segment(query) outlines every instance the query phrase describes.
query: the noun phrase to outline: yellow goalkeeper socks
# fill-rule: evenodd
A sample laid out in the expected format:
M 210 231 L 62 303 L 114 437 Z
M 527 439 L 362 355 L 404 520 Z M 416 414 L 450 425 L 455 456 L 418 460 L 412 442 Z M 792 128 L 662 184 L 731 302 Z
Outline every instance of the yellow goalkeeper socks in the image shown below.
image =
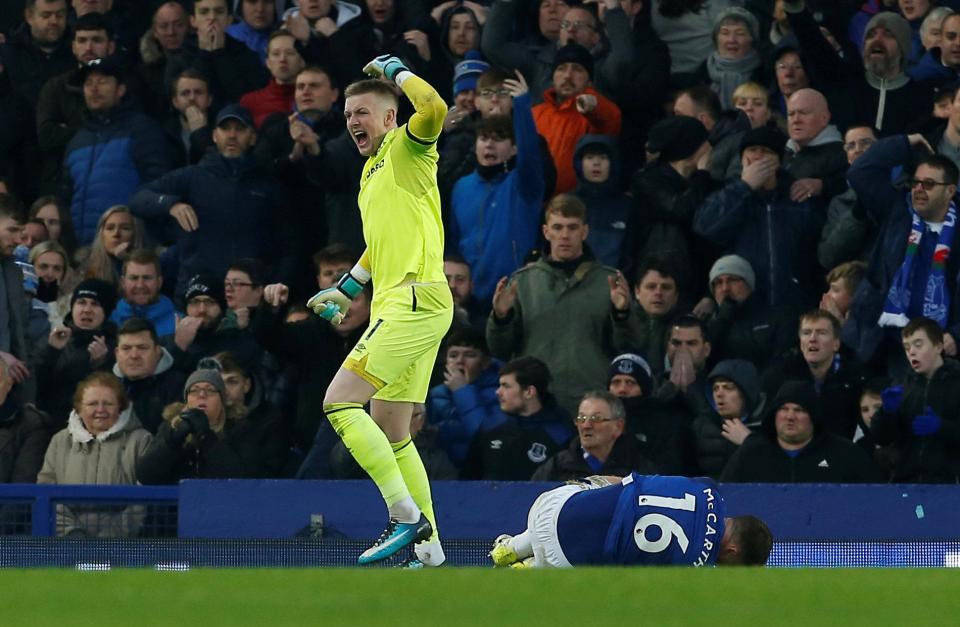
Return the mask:
M 439 540 L 438 529 L 433 508 L 429 480 L 424 465 L 415 445 L 409 436 L 402 441 L 391 444 L 397 465 L 412 499 L 430 522 L 433 528 L 433 533 L 429 542 L 435 542 Z
M 378 487 L 390 511 L 390 516 L 405 523 L 416 522 L 420 514 L 411 495 L 387 437 L 359 403 L 331 403 L 323 406 L 325 414 L 353 457 L 366 472 Z M 429 486 L 427 486 L 427 499 L 429 502 Z M 432 511 L 427 516 L 432 521 Z M 424 472 L 424 484 L 427 477 Z M 424 467 L 420 464 L 421 472 Z

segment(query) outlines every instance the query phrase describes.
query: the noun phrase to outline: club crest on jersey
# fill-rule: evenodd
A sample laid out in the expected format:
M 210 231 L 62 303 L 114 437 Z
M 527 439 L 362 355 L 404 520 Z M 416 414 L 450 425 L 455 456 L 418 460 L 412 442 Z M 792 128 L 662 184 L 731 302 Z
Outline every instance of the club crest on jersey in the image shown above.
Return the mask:
M 544 444 L 534 442 L 527 452 L 527 456 L 530 461 L 538 464 L 544 462 L 547 458 L 547 448 Z
M 367 172 L 365 176 L 365 180 L 367 180 L 375 173 L 383 167 L 385 163 L 385 159 L 382 159 L 373 166 Z

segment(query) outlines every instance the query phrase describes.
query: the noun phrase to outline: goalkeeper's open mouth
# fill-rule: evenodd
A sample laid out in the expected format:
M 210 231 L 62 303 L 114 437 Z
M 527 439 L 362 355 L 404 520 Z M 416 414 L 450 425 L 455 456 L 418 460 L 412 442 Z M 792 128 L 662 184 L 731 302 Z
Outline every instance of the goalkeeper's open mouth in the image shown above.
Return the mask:
M 370 143 L 370 138 L 369 134 L 361 130 L 353 131 L 352 136 L 358 148 L 362 150 L 368 147 Z

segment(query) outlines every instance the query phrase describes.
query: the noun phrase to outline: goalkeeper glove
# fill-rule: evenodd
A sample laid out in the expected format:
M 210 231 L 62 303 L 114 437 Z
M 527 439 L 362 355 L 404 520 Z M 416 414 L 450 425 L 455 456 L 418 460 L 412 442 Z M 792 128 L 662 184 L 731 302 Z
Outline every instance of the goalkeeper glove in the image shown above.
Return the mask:
M 307 303 L 307 307 L 313 310 L 318 315 L 336 325 L 341 323 L 349 309 L 352 301 L 363 289 L 370 278 L 370 273 L 358 263 L 353 269 L 342 276 L 335 286 L 322 290 L 313 296 Z
M 364 73 L 373 77 L 385 76 L 389 80 L 394 81 L 398 73 L 405 70 L 409 71 L 401 59 L 392 55 L 381 55 L 368 63 L 363 69 Z

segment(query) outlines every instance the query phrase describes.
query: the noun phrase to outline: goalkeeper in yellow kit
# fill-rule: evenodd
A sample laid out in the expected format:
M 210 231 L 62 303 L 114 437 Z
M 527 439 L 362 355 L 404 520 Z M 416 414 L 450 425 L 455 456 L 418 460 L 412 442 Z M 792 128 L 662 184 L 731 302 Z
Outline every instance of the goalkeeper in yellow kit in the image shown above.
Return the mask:
M 351 453 L 380 489 L 389 511 L 389 525 L 373 546 L 359 556 L 360 565 L 385 559 L 413 543 L 415 555 L 403 564 L 410 567 L 439 566 L 445 559 L 438 535 L 427 474 L 408 432 L 414 403 L 424 401 L 439 346 L 452 321 L 453 303 L 443 270 L 444 239 L 436 174 L 438 157 L 436 144 L 448 109 L 439 94 L 427 83 L 410 72 L 398 58 L 384 54 L 365 66 L 365 73 L 394 81 L 414 105 L 415 111 L 406 125 L 397 127 L 398 99 L 394 87 L 382 80 L 363 80 L 347 87 L 344 111 L 347 128 L 362 155 L 367 156 L 358 199 L 367 247 L 356 266 L 333 287 L 315 294 L 307 303 L 318 315 L 338 325 L 353 299 L 371 279 L 374 287 L 369 328 L 348 356 L 326 391 L 323 411 Z M 362 408 L 370 400 L 370 415 Z

